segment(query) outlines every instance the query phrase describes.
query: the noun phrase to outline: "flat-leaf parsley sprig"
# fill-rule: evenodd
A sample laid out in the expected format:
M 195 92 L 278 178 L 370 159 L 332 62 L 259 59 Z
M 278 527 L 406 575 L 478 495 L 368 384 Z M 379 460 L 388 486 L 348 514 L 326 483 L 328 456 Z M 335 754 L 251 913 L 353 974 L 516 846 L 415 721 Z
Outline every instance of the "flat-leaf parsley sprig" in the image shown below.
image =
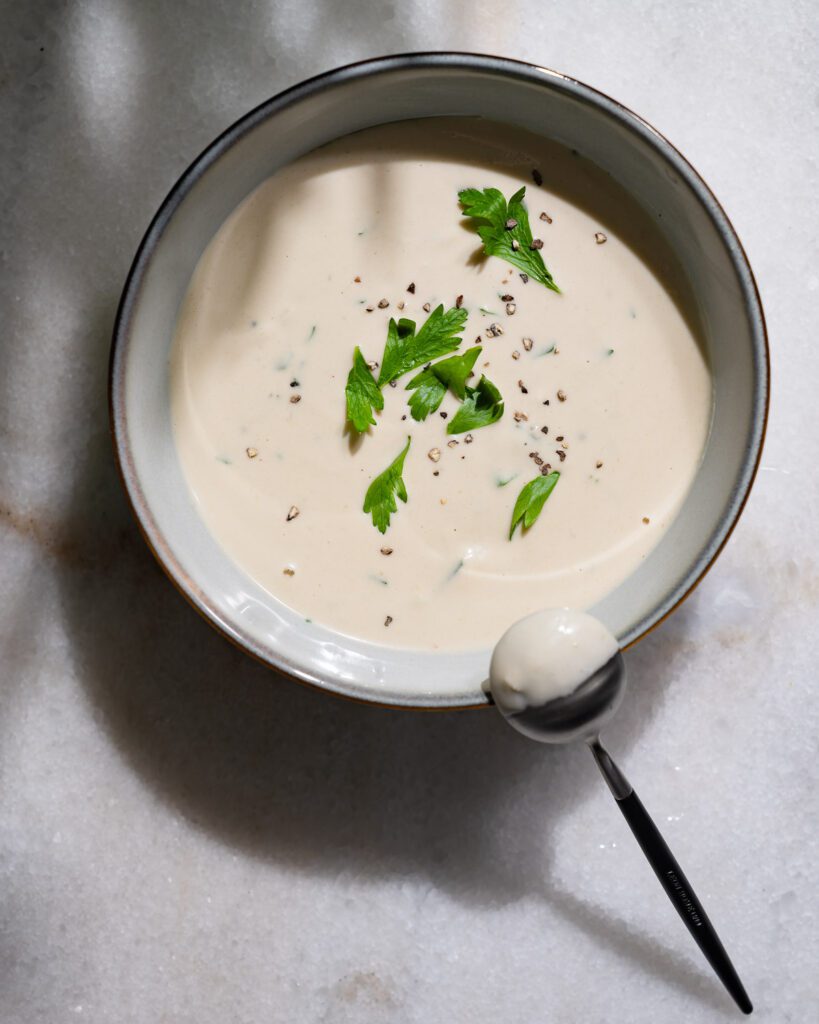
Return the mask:
M 429 415 L 438 409 L 448 389 L 462 402 L 466 396 L 466 381 L 472 373 L 474 365 L 482 350 L 481 346 L 476 346 L 459 355 L 451 356 L 427 367 L 406 385 L 406 390 L 415 391 L 408 401 L 412 417 L 417 421 L 423 421 Z
M 405 374 L 454 351 L 459 347 L 468 313 L 466 309 L 454 307 L 445 312 L 443 305 L 439 305 L 430 315 L 416 334 L 416 322 L 402 317 L 398 322 L 390 318 L 387 337 L 377 382 L 373 377 L 358 347 L 354 351 L 353 365 L 348 375 L 345 391 L 347 418 L 358 433 L 366 431 L 368 427 L 375 424 L 374 411 L 383 409 L 384 402 L 381 389 Z
M 494 188 L 477 189 L 468 187 L 457 194 L 465 216 L 471 219 L 482 242 L 486 254 L 500 257 L 553 291 L 561 292 L 545 265 L 540 252 L 543 244 L 540 239 L 533 239 L 528 214 L 523 202 L 526 190 L 524 185 L 507 202 L 501 192 Z
M 504 402 L 498 389 L 488 378 L 482 376 L 476 386 L 466 388 L 465 400 L 447 426 L 447 434 L 459 434 L 493 424 L 502 417 L 504 410 Z
M 406 446 L 386 470 L 380 474 L 370 483 L 364 499 L 363 512 L 371 514 L 373 525 L 384 535 L 390 523 L 391 515 L 398 511 L 396 496 L 405 504 L 408 499 L 407 490 L 402 476 L 404 461 L 411 445 L 411 437 L 408 437 Z
M 355 347 L 353 359 L 353 364 L 348 376 L 345 392 L 347 405 L 347 417 L 357 432 L 362 433 L 371 425 L 375 425 L 374 410 L 382 410 L 384 406 L 384 398 L 358 346 Z
M 545 476 L 540 475 L 525 485 L 520 492 L 515 504 L 513 511 L 509 534 L 510 541 L 519 523 L 524 529 L 532 526 L 540 514 L 546 501 L 551 494 L 559 479 L 560 475 L 559 471 L 554 471 Z
M 416 334 L 414 321 L 402 318 L 397 325 L 391 318 L 378 382 L 380 388 L 432 360 L 454 351 L 459 347 L 468 312 L 465 308 L 453 307 L 445 312 L 442 303 L 430 315 Z

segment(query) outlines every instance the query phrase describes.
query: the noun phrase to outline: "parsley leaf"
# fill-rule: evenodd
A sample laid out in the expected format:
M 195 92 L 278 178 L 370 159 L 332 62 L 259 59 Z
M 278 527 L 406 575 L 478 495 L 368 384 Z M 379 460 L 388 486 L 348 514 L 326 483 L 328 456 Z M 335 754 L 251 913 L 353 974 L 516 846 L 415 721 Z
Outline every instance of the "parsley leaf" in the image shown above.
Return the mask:
M 397 512 L 396 496 L 406 504 L 408 496 L 402 476 L 404 460 L 410 447 L 411 437 L 408 437 L 406 446 L 389 467 L 371 482 L 366 493 L 363 506 L 363 512 L 371 514 L 374 526 L 383 534 L 390 524 L 390 515 Z
M 531 527 L 538 517 L 546 501 L 552 492 L 560 476 L 559 471 L 554 471 L 545 476 L 539 475 L 523 487 L 515 503 L 509 534 L 510 541 L 519 522 L 525 528 Z
M 508 204 L 499 190 L 492 188 L 481 190 L 470 188 L 462 190 L 458 194 L 464 215 L 475 222 L 475 229 L 482 240 L 485 254 L 498 256 L 555 292 L 560 291 L 544 263 L 539 250 L 530 248 L 533 240 L 527 211 L 523 203 L 525 185 L 511 197 Z M 507 228 L 507 222 L 515 222 L 511 228 Z
M 415 390 L 409 399 L 409 406 L 413 420 L 422 421 L 438 409 L 446 393 L 446 385 L 441 382 L 430 367 L 412 379 L 407 386 L 407 390 Z
M 398 377 L 404 372 L 413 367 L 405 365 L 411 361 L 411 351 L 416 325 L 414 321 L 402 317 L 397 323 L 392 317 L 388 326 L 387 338 L 378 379 L 378 386 L 381 387 Z
M 394 319 L 390 319 L 387 338 L 378 381 L 380 387 L 425 364 L 458 348 L 468 313 L 466 309 L 454 307 L 445 312 L 443 305 L 439 305 L 430 315 L 416 334 L 414 321 L 403 318 L 396 323 Z
M 467 387 L 465 391 L 465 400 L 447 427 L 447 434 L 461 433 L 492 424 L 502 417 L 504 409 L 504 403 L 501 395 L 496 386 L 483 375 L 475 388 Z
M 457 398 L 464 400 L 466 392 L 466 382 L 482 349 L 479 345 L 468 350 L 461 355 L 452 356 L 429 366 L 407 383 L 406 390 L 416 391 L 408 400 L 413 419 L 421 421 L 439 408 L 448 387 Z
M 373 410 L 382 410 L 384 406 L 384 398 L 358 346 L 356 346 L 353 358 L 353 364 L 348 376 L 345 390 L 347 413 L 347 418 L 358 432 L 362 433 L 371 425 L 375 425 Z
M 432 365 L 431 369 L 439 380 L 460 400 L 464 400 L 466 396 L 466 382 L 473 370 L 474 365 L 482 350 L 481 345 L 466 350 L 463 354 L 446 359 Z

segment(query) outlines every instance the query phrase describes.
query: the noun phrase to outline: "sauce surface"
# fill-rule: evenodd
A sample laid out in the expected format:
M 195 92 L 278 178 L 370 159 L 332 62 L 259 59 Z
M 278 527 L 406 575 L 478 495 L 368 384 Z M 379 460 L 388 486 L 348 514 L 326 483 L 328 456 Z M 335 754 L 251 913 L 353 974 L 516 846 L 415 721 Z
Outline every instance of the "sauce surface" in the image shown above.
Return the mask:
M 503 635 L 494 648 L 490 666 L 490 688 L 495 703 L 504 714 L 515 714 L 571 694 L 615 657 L 619 649 L 617 640 L 599 620 L 583 612 L 567 608 L 540 610 L 513 624 Z
M 449 650 L 490 647 L 511 623 L 544 606 L 589 607 L 620 583 L 654 547 L 676 514 L 694 478 L 710 425 L 711 378 L 674 262 L 650 220 L 609 177 L 581 157 L 528 133 L 478 120 L 446 118 L 387 125 L 344 138 L 305 156 L 269 178 L 233 212 L 204 252 L 180 312 L 171 360 L 172 418 L 180 461 L 202 517 L 223 549 L 270 593 L 311 620 L 339 632 L 393 646 Z M 424 304 L 452 306 L 460 294 L 469 315 L 460 351 L 481 343 L 473 384 L 483 372 L 502 392 L 506 411 L 498 423 L 452 439 L 438 411 L 419 424 L 410 417 L 405 386 L 414 373 L 383 389 L 385 406 L 368 434 L 357 438 L 345 428 L 345 383 L 356 344 L 370 361 L 381 360 L 390 315 L 425 322 Z M 563 294 L 553 293 L 497 258 L 480 256 L 480 240 L 461 215 L 456 194 L 465 187 L 496 187 L 508 198 L 524 183 L 532 233 L 543 240 L 542 256 Z M 403 474 L 408 494 L 383 536 L 361 510 L 367 487 L 398 455 L 411 436 Z M 517 493 L 540 471 L 532 452 L 562 474 L 534 526 L 507 539 Z M 448 393 L 439 409 L 451 419 L 460 403 Z

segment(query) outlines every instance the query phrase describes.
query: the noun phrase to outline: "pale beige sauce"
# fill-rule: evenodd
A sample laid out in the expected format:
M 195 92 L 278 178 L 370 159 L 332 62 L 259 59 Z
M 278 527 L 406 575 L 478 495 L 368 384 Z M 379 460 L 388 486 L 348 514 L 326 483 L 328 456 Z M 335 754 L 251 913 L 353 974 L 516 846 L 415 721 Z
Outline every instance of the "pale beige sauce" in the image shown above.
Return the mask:
M 589 607 L 619 584 L 653 548 L 677 512 L 695 476 L 711 417 L 711 381 L 704 355 L 682 310 L 673 263 L 651 224 L 612 181 L 581 157 L 523 132 L 472 120 L 441 119 L 384 126 L 339 141 L 302 158 L 264 182 L 226 221 L 200 260 L 180 315 L 171 364 L 172 413 L 179 457 L 202 516 L 225 551 L 269 592 L 316 623 L 383 644 L 432 649 L 488 647 L 515 621 L 543 606 Z M 381 360 L 390 315 L 424 321 L 423 303 L 452 305 L 460 294 L 469 313 L 462 351 L 481 334 L 482 354 L 475 368 L 497 384 L 507 404 L 504 418 L 451 448 L 439 413 L 418 424 L 408 416 L 406 378 L 385 392 L 377 427 L 355 442 L 345 430 L 344 386 L 356 343 L 368 360 Z M 476 257 L 480 240 L 463 225 L 456 197 L 462 187 L 498 187 L 508 197 L 524 183 L 531 224 L 562 295 L 554 294 L 498 259 Z M 409 495 L 383 537 L 361 509 L 367 485 L 400 453 L 408 435 L 413 438 L 403 473 Z M 506 539 L 518 490 L 538 473 L 532 450 L 562 473 L 535 526 Z M 499 294 L 512 293 L 517 311 L 508 317 Z M 440 408 L 452 417 L 459 403 L 449 394 Z M 492 322 L 502 325 L 503 336 L 486 338 Z M 531 181 L 534 166 L 544 174 L 542 188 Z M 426 454 L 440 448 L 437 464 Z
M 536 612 L 511 625 L 495 646 L 490 665 L 490 686 L 493 699 L 500 710 L 506 714 L 514 714 L 570 694 L 609 662 L 619 651 L 617 640 L 601 622 L 589 614 L 568 608 L 551 609 Z

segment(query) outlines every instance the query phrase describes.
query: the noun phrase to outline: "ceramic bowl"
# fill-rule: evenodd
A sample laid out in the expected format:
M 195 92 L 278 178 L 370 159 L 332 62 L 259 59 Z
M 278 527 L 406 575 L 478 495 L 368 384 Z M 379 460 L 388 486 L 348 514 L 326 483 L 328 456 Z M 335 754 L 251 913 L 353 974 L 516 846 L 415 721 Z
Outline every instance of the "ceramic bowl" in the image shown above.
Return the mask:
M 550 70 L 490 56 L 440 53 L 388 57 L 341 68 L 295 86 L 253 110 L 216 139 L 180 178 L 159 210 L 142 241 L 124 289 L 113 338 L 110 384 L 113 435 L 123 481 L 146 541 L 179 590 L 210 623 L 247 652 L 289 676 L 342 695 L 391 706 L 460 709 L 487 703 L 482 687 L 488 668 L 490 649 L 448 654 L 391 649 L 345 637 L 302 619 L 249 578 L 221 549 L 197 514 L 177 457 L 171 430 L 168 361 L 177 313 L 200 255 L 227 216 L 265 177 L 306 152 L 343 135 L 385 122 L 442 115 L 475 115 L 519 126 L 572 147 L 611 174 L 657 222 L 678 259 L 696 298 L 714 379 L 714 419 L 698 477 L 677 519 L 639 569 L 593 609 L 626 646 L 638 640 L 685 598 L 717 556 L 741 512 L 758 465 L 767 411 L 768 361 L 763 315 L 752 273 L 735 232 L 710 190 L 677 150 L 639 117 L 590 87 Z

